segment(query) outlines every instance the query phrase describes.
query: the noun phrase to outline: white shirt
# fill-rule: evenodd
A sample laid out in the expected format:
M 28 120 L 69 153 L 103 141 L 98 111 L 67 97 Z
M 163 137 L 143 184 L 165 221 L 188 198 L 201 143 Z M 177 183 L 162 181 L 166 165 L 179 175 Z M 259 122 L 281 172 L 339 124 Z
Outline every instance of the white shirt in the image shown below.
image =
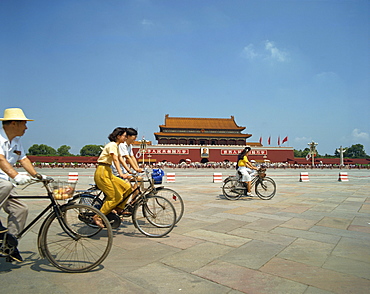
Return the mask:
M 129 145 L 128 146 L 126 142 L 122 143 L 119 144 L 119 149 L 122 156 L 126 156 L 127 155 L 132 156 L 134 155 L 132 150 L 132 146 L 131 144 Z
M 20 136 L 16 137 L 10 142 L 3 128 L 1 128 L 0 131 L 0 154 L 4 156 L 7 161 L 13 166 L 17 163 L 16 162 L 26 157 L 23 147 L 20 141 Z M 10 179 L 8 175 L 0 169 L 0 178 L 5 180 L 9 180 Z
M 120 155 L 123 157 L 127 156 L 125 155 L 133 156 L 132 144 L 128 145 L 127 144 L 125 141 L 124 143 L 120 143 L 118 146 Z M 118 173 L 116 169 L 114 164 L 113 163 L 111 167 L 114 175 L 118 176 Z M 126 171 L 124 167 L 121 165 L 122 172 L 124 173 L 124 174 L 129 172 L 130 171 Z

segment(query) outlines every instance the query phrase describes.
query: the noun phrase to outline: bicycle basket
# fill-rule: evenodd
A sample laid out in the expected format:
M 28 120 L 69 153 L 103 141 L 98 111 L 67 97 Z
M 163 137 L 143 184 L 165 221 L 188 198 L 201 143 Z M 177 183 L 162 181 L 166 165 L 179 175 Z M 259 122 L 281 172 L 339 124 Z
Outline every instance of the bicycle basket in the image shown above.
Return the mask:
M 49 184 L 51 185 L 54 197 L 57 200 L 62 200 L 70 198 L 73 196 L 75 190 L 76 182 L 56 181 Z
M 154 184 L 161 184 L 162 182 L 162 180 L 164 175 L 164 171 L 161 169 L 153 169 L 152 174 L 153 175 L 151 175 L 154 181 Z

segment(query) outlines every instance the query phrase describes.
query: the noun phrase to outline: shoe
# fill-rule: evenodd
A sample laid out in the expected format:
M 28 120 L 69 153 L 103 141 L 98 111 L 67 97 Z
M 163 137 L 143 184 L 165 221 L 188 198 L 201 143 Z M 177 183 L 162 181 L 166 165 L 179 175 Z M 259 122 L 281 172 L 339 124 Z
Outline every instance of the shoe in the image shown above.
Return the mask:
M 23 259 L 20 254 L 17 248 L 14 248 L 13 252 L 9 255 L 6 257 L 6 261 L 9 262 L 14 262 L 12 261 L 21 262 L 23 261 Z
M 252 197 L 254 196 L 251 192 L 247 192 L 247 196 Z

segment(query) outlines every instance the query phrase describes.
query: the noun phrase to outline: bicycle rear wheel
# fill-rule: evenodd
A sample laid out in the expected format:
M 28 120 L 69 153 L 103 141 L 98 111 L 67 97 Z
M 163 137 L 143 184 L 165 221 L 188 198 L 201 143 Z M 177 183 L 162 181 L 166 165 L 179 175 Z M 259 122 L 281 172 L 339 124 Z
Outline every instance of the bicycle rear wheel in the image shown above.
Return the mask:
M 179 194 L 175 191 L 171 189 L 167 188 L 157 188 L 155 192 L 154 191 L 155 195 L 163 197 L 170 201 L 172 205 L 173 205 L 176 211 L 176 223 L 178 223 L 182 217 L 184 212 L 184 204 L 183 200 Z
M 169 200 L 163 197 L 155 195 L 147 195 L 145 198 L 136 203 L 134 209 L 132 217 L 133 222 L 136 228 L 142 233 L 147 236 L 156 238 L 164 236 L 171 232 L 176 222 L 176 213 L 175 209 Z
M 39 246 L 42 256 L 46 257 L 52 265 L 65 272 L 76 273 L 86 272 L 91 270 L 102 263 L 109 253 L 111 249 L 113 241 L 113 232 L 108 220 L 99 210 L 89 205 L 77 204 L 66 205 L 61 207 L 62 216 L 60 220 L 53 211 L 44 222 L 40 230 L 39 237 Z M 92 217 L 96 214 L 98 214 L 106 228 L 102 229 L 96 226 L 90 226 L 93 222 Z
M 227 200 L 235 200 L 239 199 L 242 195 L 242 193 L 244 190 L 244 188 L 241 183 L 236 180 L 232 179 L 226 181 L 223 186 L 222 188 L 223 194 Z
M 260 179 L 256 182 L 255 191 L 258 197 L 263 200 L 268 200 L 274 197 L 274 196 L 276 192 L 276 185 L 273 179 L 268 177 L 264 177 L 266 178 Z

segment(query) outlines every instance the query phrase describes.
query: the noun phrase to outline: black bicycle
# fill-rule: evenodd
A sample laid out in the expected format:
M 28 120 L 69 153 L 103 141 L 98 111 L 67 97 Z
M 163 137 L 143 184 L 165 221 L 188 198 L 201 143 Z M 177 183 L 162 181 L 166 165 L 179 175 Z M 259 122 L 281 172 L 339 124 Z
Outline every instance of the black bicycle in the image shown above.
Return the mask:
M 33 180 L 27 187 L 32 184 L 41 183 L 46 190 L 47 196 L 18 196 L 13 198 L 34 199 L 50 199 L 50 204 L 37 216 L 18 234 L 13 242 L 7 242 L 7 237 L 11 238 L 11 235 L 6 235 L 2 241 L 0 247 L 0 256 L 6 257 L 12 254 L 20 239 L 46 214 L 49 212 L 42 224 L 39 230 L 37 243 L 40 254 L 42 258 L 47 258 L 52 265 L 63 271 L 73 273 L 78 273 L 90 271 L 102 263 L 108 255 L 111 249 L 113 240 L 113 232 L 107 217 L 94 207 L 85 204 L 77 203 L 70 201 L 61 205 L 57 200 L 62 200 L 73 196 L 75 183 L 61 182 L 56 182 L 51 178 L 39 180 Z M 105 227 L 104 229 L 95 225 L 93 219 L 95 213 L 100 217 Z
M 274 197 L 276 190 L 276 185 L 275 181 L 271 178 L 266 176 L 266 168 L 262 167 L 257 170 L 257 174 L 253 178 L 251 182 L 251 187 L 255 186 L 255 192 L 258 197 L 263 200 L 268 200 Z M 235 176 L 230 176 L 225 179 L 222 189 L 224 195 L 226 199 L 231 200 L 236 200 L 243 196 L 247 196 L 247 188 L 244 182 L 242 182 L 242 176 L 239 170 Z
M 149 174 L 148 170 L 146 170 L 146 175 L 150 183 L 149 187 L 143 189 L 141 183 L 138 179 L 139 175 L 131 175 L 135 183 L 132 193 L 123 199 L 121 203 L 125 201 L 132 196 L 131 202 L 126 204 L 124 212 L 130 212 L 133 224 L 144 235 L 155 238 L 162 237 L 170 233 L 179 219 L 177 217 L 177 211 L 174 207 L 173 203 L 177 200 L 176 205 L 180 205 L 179 212 L 181 217 L 183 213 L 183 202 L 180 196 L 173 190 L 162 188 L 157 190 Z M 98 209 L 102 207 L 105 197 L 104 193 L 94 184 L 92 187 L 84 191 L 80 191 L 74 196 L 72 201 L 77 201 L 84 204 L 90 205 Z M 119 215 L 116 213 L 112 212 L 106 215 L 111 224 L 112 228 L 118 228 L 121 223 L 123 215 Z

